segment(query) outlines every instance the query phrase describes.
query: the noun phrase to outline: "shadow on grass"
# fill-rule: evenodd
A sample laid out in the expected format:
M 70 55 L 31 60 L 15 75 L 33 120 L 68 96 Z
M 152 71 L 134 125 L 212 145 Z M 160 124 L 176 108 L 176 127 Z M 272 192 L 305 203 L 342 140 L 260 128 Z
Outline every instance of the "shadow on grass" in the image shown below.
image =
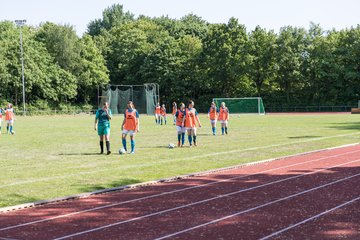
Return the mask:
M 301 139 L 314 138 L 318 138 L 323 136 L 311 135 L 306 135 L 304 136 L 299 136 L 287 137 L 290 139 Z
M 96 184 L 82 185 L 77 187 L 77 189 L 81 192 L 90 192 L 107 189 L 112 188 L 114 188 L 128 185 L 133 184 L 140 183 L 141 181 L 137 179 L 123 178 L 125 179 L 120 179 L 116 181 L 110 182 L 112 183 L 102 184 Z
M 197 136 L 207 136 L 214 135 L 212 133 L 197 133 Z M 221 133 L 216 134 L 219 135 L 221 135 Z
M 141 149 L 152 149 L 157 148 L 161 149 L 166 148 L 170 148 L 166 145 L 160 145 L 156 146 L 146 147 L 141 147 Z M 174 142 L 173 144 L 175 144 Z
M 332 123 L 332 125 L 328 127 L 331 128 L 342 130 L 360 130 L 360 122 L 349 122 L 345 123 Z
M 32 197 L 30 197 L 25 195 L 13 193 L 14 194 L 9 194 L 1 195 L 0 198 L 0 207 L 6 207 L 10 205 L 4 205 L 7 203 L 11 203 L 11 205 L 16 205 L 18 204 L 36 202 L 41 200 L 43 199 Z
M 105 155 L 107 154 L 93 153 L 61 153 L 57 155 L 64 156 L 82 156 L 80 155 L 85 156 L 90 156 L 101 155 Z

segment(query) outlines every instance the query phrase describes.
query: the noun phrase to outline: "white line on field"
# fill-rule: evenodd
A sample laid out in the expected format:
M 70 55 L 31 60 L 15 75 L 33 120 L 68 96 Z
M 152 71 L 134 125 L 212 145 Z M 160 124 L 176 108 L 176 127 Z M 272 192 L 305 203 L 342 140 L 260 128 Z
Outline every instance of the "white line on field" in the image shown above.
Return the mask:
M 176 207 L 149 214 L 134 218 L 123 221 L 117 222 L 99 227 L 79 232 L 54 239 L 55 240 L 59 240 L 77 236 L 100 230 L 119 225 L 127 223 L 162 214 L 185 208 L 219 199 L 241 193 L 264 187 L 294 179 L 304 176 L 331 169 L 337 167 L 360 161 L 360 159 L 336 165 L 331 167 L 318 170 L 313 172 L 309 172 L 302 174 L 279 180 L 249 188 L 221 195 L 207 199 Z M 360 173 L 323 185 L 283 198 L 249 209 L 240 212 L 223 218 L 215 220 L 205 224 L 202 224 L 188 229 L 193 229 L 216 222 L 244 213 L 249 212 L 268 205 L 296 196 L 334 184 L 338 182 L 344 181 L 360 175 Z M 169 235 L 164 237 L 165 238 L 176 235 L 183 232 L 190 231 L 190 230 L 184 230 L 177 233 Z M 162 237 L 158 239 L 163 239 Z
M 237 177 L 234 177 L 226 179 L 216 181 L 204 184 L 193 186 L 161 193 L 139 198 L 134 199 L 121 202 L 117 202 L 112 204 L 92 208 L 80 211 L 74 212 L 53 217 L 43 219 L 6 227 L 0 229 L 0 231 L 3 231 L 21 227 L 30 225 L 43 222 L 54 220 L 84 213 L 88 212 L 95 211 L 120 205 L 139 201 L 167 195 L 184 191 L 203 187 L 208 186 L 215 184 L 248 177 L 256 175 L 283 169 L 300 165 L 306 164 L 323 160 L 342 156 L 358 152 L 360 152 L 360 150 L 350 152 L 314 159 L 307 161 L 299 162 L 295 164 L 292 164 L 285 166 L 274 168 L 258 172 Z
M 5 188 L 11 186 L 26 184 L 51 180 L 60 179 L 66 178 L 74 176 L 90 174 L 100 172 L 105 172 L 110 170 L 119 169 L 129 169 L 142 167 L 153 166 L 159 164 L 174 162 L 182 160 L 196 159 L 201 158 L 233 153 L 249 151 L 253 151 L 262 149 L 273 148 L 290 145 L 301 143 L 316 141 L 326 139 L 356 135 L 360 135 L 360 131 L 356 133 L 344 134 L 332 136 L 315 138 L 311 139 L 295 141 L 296 142 L 290 142 L 279 144 L 270 145 L 258 147 L 254 147 L 243 149 L 232 150 L 230 151 L 216 152 L 208 154 L 198 155 L 190 157 L 164 160 L 158 161 L 151 161 L 151 163 L 140 164 L 115 167 L 108 169 L 80 172 L 76 173 L 50 177 L 39 178 L 31 180 L 24 181 L 20 181 L 7 184 L 1 184 L 0 189 Z

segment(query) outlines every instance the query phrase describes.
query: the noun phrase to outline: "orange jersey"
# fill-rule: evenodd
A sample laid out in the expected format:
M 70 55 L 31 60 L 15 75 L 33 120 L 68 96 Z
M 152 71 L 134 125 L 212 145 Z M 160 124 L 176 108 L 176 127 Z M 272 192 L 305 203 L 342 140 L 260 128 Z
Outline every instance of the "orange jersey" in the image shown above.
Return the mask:
M 209 116 L 210 120 L 217 120 L 217 114 L 218 112 L 216 107 L 212 108 L 211 106 L 208 113 L 209 113 Z
M 177 111 L 177 107 L 175 106 L 173 106 L 172 111 L 172 115 L 175 115 Z
M 161 107 L 160 112 L 160 114 L 164 116 L 165 114 L 166 116 L 166 108 Z
M 158 105 L 155 109 L 155 114 L 156 114 L 160 115 L 161 109 L 160 105 L 159 107 Z
M 192 128 L 196 127 L 196 123 L 197 113 L 196 109 L 192 108 L 193 109 L 186 108 L 185 115 L 185 127 Z
M 178 126 L 182 127 L 183 120 L 185 116 L 185 110 L 183 111 L 179 109 L 174 115 L 176 116 L 176 126 Z
M 130 109 L 126 109 L 125 112 L 125 122 L 123 128 L 123 129 L 127 130 L 131 130 L 135 131 L 137 129 L 138 115 L 137 111 L 135 109 L 131 111 L 128 110 Z
M 221 120 L 225 121 L 229 119 L 229 112 L 227 107 L 224 108 L 220 107 L 219 112 L 219 120 Z
M 5 120 L 14 120 L 15 117 L 13 109 L 7 109 L 5 112 Z

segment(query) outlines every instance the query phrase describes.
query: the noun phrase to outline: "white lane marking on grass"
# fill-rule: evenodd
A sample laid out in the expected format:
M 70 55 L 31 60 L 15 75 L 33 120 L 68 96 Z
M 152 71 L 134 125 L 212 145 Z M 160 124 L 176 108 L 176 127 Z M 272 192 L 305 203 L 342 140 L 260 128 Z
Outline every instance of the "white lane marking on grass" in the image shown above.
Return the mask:
M 256 206 L 256 207 L 244 210 L 218 219 L 202 224 L 186 229 L 158 238 L 154 239 L 156 240 L 160 240 L 175 236 L 180 234 L 194 230 L 211 224 L 217 223 L 224 220 L 247 213 L 251 212 L 270 205 L 299 196 L 319 189 L 338 183 L 344 181 L 348 180 L 352 178 L 360 176 L 360 173 L 339 180 L 322 185 L 319 186 L 314 188 L 309 189 L 305 191 L 301 192 L 269 202 L 261 205 Z
M 116 169 L 123 170 L 135 168 L 151 166 L 178 161 L 208 157 L 232 153 L 260 150 L 261 149 L 273 148 L 302 143 L 321 140 L 326 139 L 356 135 L 360 135 L 360 131 L 356 133 L 344 134 L 325 137 L 322 137 L 310 139 L 284 143 L 280 144 L 276 144 L 258 147 L 253 147 L 244 149 L 240 149 L 228 151 L 218 152 L 208 154 L 198 155 L 190 157 L 164 160 L 158 161 L 151 161 L 151 163 L 141 164 L 137 164 L 128 166 L 121 166 L 108 169 L 101 169 L 92 171 L 78 172 L 73 174 L 69 174 L 50 177 L 39 178 L 31 180 L 19 181 L 7 184 L 1 184 L 0 189 L 5 188 L 11 186 L 19 185 L 51 180 L 62 179 L 74 176 L 91 174 L 93 173 L 104 172 Z
M 301 143 L 309 142 L 327 139 L 339 137 L 342 137 L 354 135 L 359 135 L 360 133 L 360 132 L 355 132 L 357 133 L 345 134 L 337 135 L 333 136 L 321 137 L 304 140 L 294 141 L 296 142 L 291 142 L 280 144 L 269 145 L 260 147 L 254 147 L 241 150 L 243 149 L 240 149 L 222 152 L 218 152 L 196 156 L 190 157 L 186 159 L 189 159 L 200 158 L 213 156 L 222 155 L 225 153 L 229 154 L 230 153 L 234 153 L 246 151 L 250 151 L 262 149 L 279 147 L 283 146 L 296 144 Z
M 104 229 L 111 227 L 116 226 L 127 223 L 132 222 L 146 218 L 166 213 L 181 209 L 208 202 L 230 196 L 241 193 L 264 187 L 294 179 L 304 176 L 331 169 L 337 167 L 345 165 L 356 162 L 360 162 L 360 159 L 349 162 L 336 165 L 329 168 L 326 168 L 302 174 L 287 178 L 271 182 L 253 187 L 221 195 L 207 199 L 176 207 L 145 215 L 123 221 L 117 222 L 99 227 L 79 232 L 58 238 L 53 240 L 59 240 L 77 236 Z M 344 177 L 342 181 L 349 179 L 353 177 L 360 176 L 360 172 L 358 174 L 345 178 Z M 260 208 L 260 206 L 254 208 L 250 208 L 254 210 Z M 271 201 L 269 205 L 269 203 L 259 206 L 271 205 Z M 326 186 L 331 185 L 329 183 L 321 186 Z M 302 195 L 298 193 L 291 196 Z M 286 197 L 281 199 L 285 200 L 290 197 Z M 272 202 L 273 203 L 280 201 L 281 200 L 277 200 Z M 249 209 L 241 212 L 249 212 Z M 322 187 L 317 187 L 312 189 L 318 189 Z M 340 182 L 338 180 L 332 183 Z M 310 192 L 307 190 L 303 192 Z M 230 215 L 235 216 L 236 215 Z
M 43 222 L 54 220 L 61 218 L 69 217 L 75 215 L 88 212 L 95 211 L 116 206 L 123 205 L 121 204 L 131 203 L 135 202 L 163 196 L 184 191 L 203 187 L 232 180 L 236 180 L 261 174 L 296 166 L 315 162 L 327 159 L 334 158 L 354 153 L 360 152 L 360 150 L 355 150 L 357 151 L 353 151 L 330 156 L 323 157 L 307 161 L 299 162 L 295 164 L 292 164 L 285 166 L 274 168 L 258 172 L 237 177 L 234 177 L 226 179 L 216 181 L 204 184 L 193 186 L 161 193 L 139 198 L 134 199 L 121 202 L 117 202 L 112 204 L 92 208 L 80 211 L 74 212 L 53 217 L 43 219 L 29 222 L 11 226 L 6 227 L 0 229 L 0 231 L 3 231 L 21 227 L 30 225 Z
M 335 155 L 323 157 L 307 161 L 300 162 L 295 164 L 292 164 L 285 166 L 270 169 L 258 172 L 237 177 L 234 177 L 217 181 L 185 188 L 175 190 L 152 195 L 121 202 L 111 204 L 79 211 L 44 219 L 34 221 L 17 225 L 10 226 L 5 228 L 1 228 L 0 231 L 2 231 L 20 227 L 29 225 L 43 222 L 57 219 L 71 216 L 92 211 L 100 210 L 101 209 L 108 208 L 124 204 L 153 198 L 167 195 L 184 191 L 194 189 L 211 185 L 228 181 L 238 179 L 240 179 L 265 173 L 296 166 L 306 164 L 323 160 L 333 158 L 350 154 L 360 152 L 360 150 L 352 151 Z M 298 155 L 293 155 L 296 156 Z
M 271 234 L 260 239 L 261 240 L 269 239 L 270 238 L 274 236 L 278 235 L 287 231 L 298 226 L 306 223 L 320 217 L 329 213 L 336 210 L 353 203 L 356 201 L 360 200 L 360 197 L 358 197 L 351 200 L 341 204 L 333 208 L 327 210 L 311 217 L 285 228 Z

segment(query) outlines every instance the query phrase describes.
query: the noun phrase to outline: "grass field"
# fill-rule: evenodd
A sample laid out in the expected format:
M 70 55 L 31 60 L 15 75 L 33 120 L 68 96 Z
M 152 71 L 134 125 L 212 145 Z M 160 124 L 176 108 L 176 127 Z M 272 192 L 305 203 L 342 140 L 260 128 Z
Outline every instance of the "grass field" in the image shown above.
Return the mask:
M 112 121 L 111 146 L 113 154 L 109 156 L 99 154 L 98 137 L 93 128 L 94 116 L 85 115 L 63 116 L 17 117 L 15 124 L 16 135 L 12 136 L 4 134 L 4 121 L 2 134 L 0 138 L 0 207 L 8 206 L 80 193 L 196 172 L 308 151 L 346 144 L 360 142 L 360 122 L 358 115 L 268 115 L 264 116 L 248 115 L 235 116 L 231 117 L 229 127 L 229 136 L 211 135 L 211 126 L 205 115 L 200 116 L 203 126 L 198 132 L 198 148 L 185 148 L 167 149 L 168 143 L 177 143 L 174 125 L 156 126 L 153 117 L 147 116 L 141 116 L 141 130 L 136 137 L 136 154 L 119 155 L 117 152 L 121 145 L 120 128 L 123 116 L 115 116 Z M 220 130 L 218 125 L 218 134 Z

